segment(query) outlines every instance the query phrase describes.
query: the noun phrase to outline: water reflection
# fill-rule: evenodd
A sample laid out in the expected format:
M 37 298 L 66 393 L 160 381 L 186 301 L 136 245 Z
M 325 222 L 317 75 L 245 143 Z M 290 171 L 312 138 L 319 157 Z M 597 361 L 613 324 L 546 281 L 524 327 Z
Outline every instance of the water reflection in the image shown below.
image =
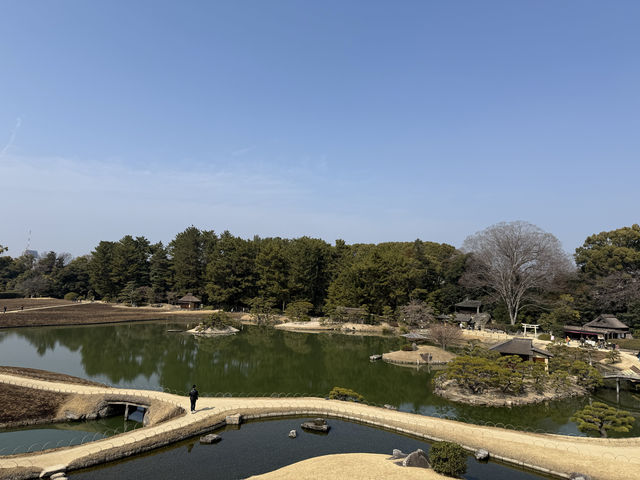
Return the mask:
M 192 480 L 219 479 L 237 479 L 268 472 L 305 459 L 328 454 L 357 452 L 390 454 L 395 447 L 409 453 L 419 448 L 428 451 L 430 445 L 416 439 L 361 425 L 332 419 L 328 421 L 332 428 L 328 435 L 315 435 L 300 429 L 300 423 L 308 419 L 291 418 L 287 419 L 248 423 L 237 429 L 218 432 L 224 440 L 214 445 L 200 445 L 196 438 L 131 459 L 97 468 L 69 474 L 72 480 L 130 479 L 134 480 L 188 478 Z M 469 456 L 467 462 L 468 472 L 462 477 L 469 480 L 531 480 L 547 478 L 533 473 L 518 470 L 495 463 L 479 463 Z M 292 429 L 298 430 L 298 437 L 292 441 L 287 434 Z M 330 472 L 318 472 L 326 478 L 334 478 Z
M 476 407 L 454 404 L 432 394 L 431 383 L 433 373 L 426 369 L 405 368 L 368 360 L 369 355 L 397 349 L 402 341 L 392 338 L 351 336 L 335 334 L 305 334 L 250 327 L 235 336 L 215 338 L 194 337 L 183 333 L 168 333 L 168 329 L 184 328 L 184 325 L 163 322 L 82 327 L 34 328 L 1 332 L 0 364 L 22 366 L 56 371 L 122 386 L 137 386 L 143 388 L 165 388 L 186 393 L 192 383 L 197 383 L 202 395 L 218 392 L 267 395 L 272 393 L 326 395 L 333 386 L 347 387 L 359 392 L 370 402 L 396 405 L 402 410 L 430 415 L 450 416 L 474 423 L 498 423 L 526 429 L 578 434 L 576 427 L 568 418 L 587 402 L 588 398 L 573 399 L 532 406 L 505 408 Z M 621 398 L 624 408 L 638 410 L 638 401 L 624 391 Z M 597 397 L 611 403 L 610 392 L 602 390 Z M 632 435 L 640 435 L 640 421 L 635 424 Z

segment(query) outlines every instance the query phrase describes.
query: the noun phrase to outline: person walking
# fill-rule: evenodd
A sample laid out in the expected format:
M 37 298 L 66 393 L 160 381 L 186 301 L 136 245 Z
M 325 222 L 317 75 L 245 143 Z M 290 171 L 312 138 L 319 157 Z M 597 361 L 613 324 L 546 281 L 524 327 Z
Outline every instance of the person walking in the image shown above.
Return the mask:
M 191 406 L 191 414 L 195 413 L 196 402 L 199 397 L 199 396 L 195 383 L 189 393 L 190 400 Z

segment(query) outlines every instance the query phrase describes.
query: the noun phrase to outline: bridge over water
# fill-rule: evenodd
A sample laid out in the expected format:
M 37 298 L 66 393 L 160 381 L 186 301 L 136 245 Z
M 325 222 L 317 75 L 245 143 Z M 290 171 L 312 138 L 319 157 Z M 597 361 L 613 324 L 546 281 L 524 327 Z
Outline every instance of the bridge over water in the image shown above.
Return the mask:
M 199 399 L 197 412 L 93 442 L 58 450 L 0 457 L 0 479 L 19 469 L 27 469 L 46 477 L 56 472 L 77 469 L 121 458 L 163 446 L 223 426 L 228 415 L 240 414 L 246 419 L 285 416 L 323 416 L 355 421 L 432 441 L 443 440 L 457 442 L 469 450 L 484 448 L 496 459 L 560 478 L 568 478 L 571 472 L 585 472 L 598 479 L 623 480 L 637 480 L 640 469 L 640 438 L 607 439 L 531 433 L 502 428 L 474 425 L 456 421 L 391 410 L 355 403 L 311 397 L 301 398 L 204 398 Z M 43 390 L 80 395 L 106 395 L 111 400 L 144 404 L 156 401 L 171 403 L 189 411 L 189 397 L 154 391 L 110 388 L 51 382 L 16 376 L 0 374 L 0 382 Z

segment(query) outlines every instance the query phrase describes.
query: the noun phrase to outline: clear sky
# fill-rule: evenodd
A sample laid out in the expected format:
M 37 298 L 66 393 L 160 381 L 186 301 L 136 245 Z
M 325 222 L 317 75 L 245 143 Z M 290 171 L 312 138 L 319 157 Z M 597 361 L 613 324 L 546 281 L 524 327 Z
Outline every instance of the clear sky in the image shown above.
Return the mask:
M 190 225 L 243 236 L 319 237 L 328 241 L 367 242 L 427 240 L 461 245 L 465 237 L 499 221 L 526 220 L 556 235 L 571 252 L 590 234 L 637 223 L 640 194 L 640 3 L 636 0 L 435 1 L 317 0 L 142 1 L 0 0 L 0 241 L 17 257 L 25 247 L 31 229 L 31 249 L 86 254 L 101 240 L 117 240 L 128 233 L 166 242 Z

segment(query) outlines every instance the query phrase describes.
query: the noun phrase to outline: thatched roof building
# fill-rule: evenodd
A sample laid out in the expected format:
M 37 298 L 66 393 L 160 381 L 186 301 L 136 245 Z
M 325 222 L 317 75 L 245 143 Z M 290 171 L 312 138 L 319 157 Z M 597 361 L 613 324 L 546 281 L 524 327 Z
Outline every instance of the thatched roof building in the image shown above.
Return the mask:
M 195 297 L 192 293 L 189 293 L 178 300 L 178 302 L 181 308 L 188 309 L 195 309 L 199 308 L 202 302 L 199 298 Z
M 602 340 L 625 338 L 629 335 L 629 327 L 625 324 L 617 319 L 614 315 L 608 314 L 603 314 L 582 326 L 566 325 L 563 330 L 567 336 L 574 338 L 588 338 Z

